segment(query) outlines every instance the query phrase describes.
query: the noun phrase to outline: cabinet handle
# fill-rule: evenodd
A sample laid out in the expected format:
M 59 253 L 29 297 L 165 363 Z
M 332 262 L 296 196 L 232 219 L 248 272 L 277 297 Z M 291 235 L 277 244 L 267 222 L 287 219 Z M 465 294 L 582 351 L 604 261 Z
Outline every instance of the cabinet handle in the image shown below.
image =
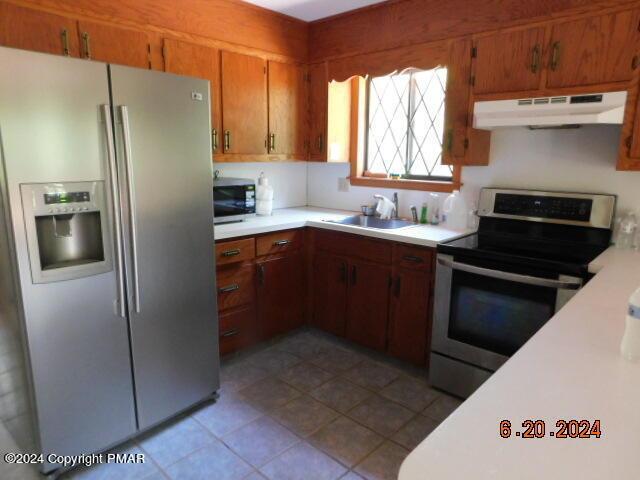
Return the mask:
M 260 264 L 259 266 L 258 264 L 258 276 L 260 286 L 265 284 L 265 270 L 264 266 Z
M 447 152 L 452 152 L 453 146 L 454 136 L 453 129 L 449 129 L 447 133 L 447 135 L 446 148 Z
M 632 60 L 632 65 L 631 65 L 633 70 L 637 69 L 639 64 L 640 64 L 640 59 L 638 55 L 635 55 Z
M 354 266 L 352 266 L 351 282 L 355 287 L 357 280 L 357 268 L 354 264 Z
M 233 329 L 231 330 L 230 330 L 221 334 L 221 337 L 226 338 L 234 336 L 239 334 L 241 330 L 237 329 Z
M 271 133 L 270 136 L 270 138 L 269 149 L 272 154 L 274 152 L 276 148 L 275 139 L 275 133 Z
M 283 246 L 288 245 L 292 241 L 285 239 L 281 240 L 277 240 L 273 242 L 273 246 Z
M 212 130 L 212 150 L 213 152 L 217 151 L 218 147 L 218 135 L 217 130 L 218 129 L 214 128 Z
M 238 284 L 234 284 L 226 287 L 219 288 L 219 293 L 228 293 L 239 290 L 239 288 L 240 288 Z
M 224 147 L 226 151 L 229 151 L 231 148 L 231 133 L 228 129 L 226 132 L 225 130 L 225 145 Z
M 321 153 L 323 150 L 323 135 L 319 135 L 317 139 L 317 147 L 319 152 Z
M 68 33 L 67 29 L 63 29 L 61 32 L 62 47 L 62 51 L 64 56 L 69 56 L 70 54 L 68 37 Z
M 404 259 L 403 260 L 414 263 L 422 263 L 423 261 L 424 260 L 420 257 L 412 255 L 406 255 L 402 257 Z
M 241 251 L 239 250 L 241 249 L 235 249 L 231 250 L 225 251 L 221 253 L 221 256 L 226 257 L 231 257 L 239 255 Z
M 560 42 L 554 42 L 552 48 L 552 53 L 551 62 L 550 66 L 552 71 L 553 71 L 557 70 L 560 61 L 561 47 Z
M 540 65 L 540 54 L 541 52 L 540 45 L 537 45 L 533 48 L 532 53 L 531 73 L 537 73 L 539 69 Z
M 89 33 L 83 32 L 82 37 L 84 53 L 84 58 L 89 59 L 91 59 L 90 37 Z

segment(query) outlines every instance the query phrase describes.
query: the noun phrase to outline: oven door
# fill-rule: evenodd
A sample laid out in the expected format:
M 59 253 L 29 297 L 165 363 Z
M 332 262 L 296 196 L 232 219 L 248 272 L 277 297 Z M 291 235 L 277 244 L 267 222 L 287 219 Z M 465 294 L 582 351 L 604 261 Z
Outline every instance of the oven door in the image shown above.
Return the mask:
M 217 223 L 237 220 L 241 220 L 248 215 L 255 214 L 255 187 L 252 185 L 230 185 L 226 186 L 215 186 L 213 190 L 214 202 L 214 221 Z
M 538 269 L 534 266 L 526 267 L 488 261 L 464 259 L 440 254 L 438 258 L 433 335 L 433 351 L 492 371 L 496 370 L 550 319 L 576 292 L 583 284 L 582 279 Z

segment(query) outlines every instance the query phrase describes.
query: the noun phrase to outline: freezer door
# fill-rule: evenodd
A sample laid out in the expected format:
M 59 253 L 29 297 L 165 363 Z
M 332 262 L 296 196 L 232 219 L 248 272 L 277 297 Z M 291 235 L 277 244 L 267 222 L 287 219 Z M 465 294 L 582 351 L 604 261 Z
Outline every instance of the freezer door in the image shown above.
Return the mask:
M 110 65 L 114 110 L 116 121 L 116 146 L 124 205 L 123 216 L 133 362 L 139 425 L 144 429 L 174 415 L 213 394 L 219 387 L 214 255 L 209 88 L 208 82 L 169 74 Z
M 85 275 L 68 275 L 40 283 L 34 281 L 31 270 L 29 244 L 26 225 L 34 221 L 34 205 L 44 200 L 40 197 L 29 199 L 35 203 L 24 208 L 20 184 L 57 184 L 61 188 L 65 185 L 107 184 L 110 178 L 108 138 L 112 132 L 110 123 L 106 122 L 102 105 L 109 104 L 109 92 L 107 66 L 99 63 L 4 48 L 0 48 L 0 152 L 4 176 L 3 191 L 7 196 L 18 276 L 18 289 L 30 368 L 41 452 L 67 455 L 100 451 L 136 433 L 136 428 L 127 318 L 119 314 L 115 304 L 118 297 L 117 266 L 103 262 L 103 268 Z M 108 218 L 102 227 L 109 230 L 102 240 L 103 257 L 114 258 L 114 219 L 113 198 L 105 186 L 105 205 L 102 211 Z M 57 226 L 59 235 L 68 235 L 78 248 L 88 240 L 74 215 L 61 215 Z

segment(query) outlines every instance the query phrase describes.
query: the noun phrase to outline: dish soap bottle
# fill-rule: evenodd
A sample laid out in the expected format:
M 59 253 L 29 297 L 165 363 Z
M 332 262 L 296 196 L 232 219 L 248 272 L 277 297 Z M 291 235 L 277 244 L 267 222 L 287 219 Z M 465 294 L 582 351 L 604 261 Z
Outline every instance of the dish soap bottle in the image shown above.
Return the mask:
M 621 345 L 621 353 L 624 358 L 628 360 L 635 361 L 640 360 L 640 287 L 631 296 L 629 300 L 629 308 L 626 320 L 626 326 Z
M 273 206 L 273 200 L 274 194 L 273 187 L 269 185 L 268 179 L 265 176 L 263 171 L 259 176 L 256 194 L 256 214 L 259 215 L 268 216 L 272 214 Z

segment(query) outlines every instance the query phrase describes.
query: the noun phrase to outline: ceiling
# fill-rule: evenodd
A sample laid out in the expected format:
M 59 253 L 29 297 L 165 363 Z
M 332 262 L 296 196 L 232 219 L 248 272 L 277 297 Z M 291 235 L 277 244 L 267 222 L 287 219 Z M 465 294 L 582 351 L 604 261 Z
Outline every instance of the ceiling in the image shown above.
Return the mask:
M 311 21 L 330 16 L 347 11 L 382 2 L 384 0 L 244 0 L 250 3 L 272 10 L 306 21 Z

